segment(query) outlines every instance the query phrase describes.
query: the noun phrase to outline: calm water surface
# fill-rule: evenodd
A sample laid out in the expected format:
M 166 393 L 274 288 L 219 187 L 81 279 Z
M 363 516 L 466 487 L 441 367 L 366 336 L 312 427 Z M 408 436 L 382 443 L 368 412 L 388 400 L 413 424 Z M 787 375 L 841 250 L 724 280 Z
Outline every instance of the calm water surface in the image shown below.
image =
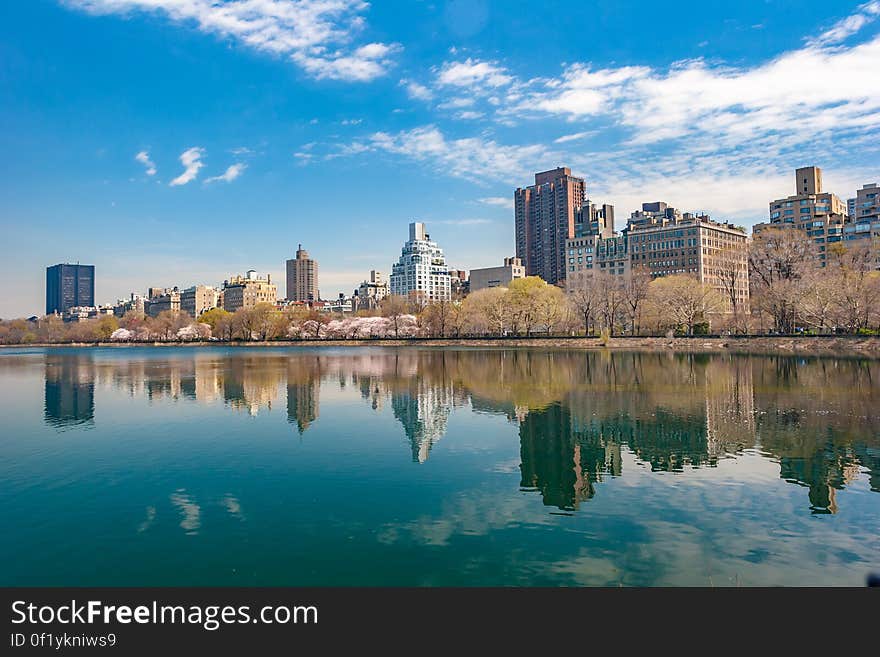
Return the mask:
M 221 348 L 19 349 L 0 351 L 0 450 L 0 585 L 862 585 L 869 570 L 880 570 L 880 362 L 850 359 L 507 350 L 389 348 L 253 349 Z

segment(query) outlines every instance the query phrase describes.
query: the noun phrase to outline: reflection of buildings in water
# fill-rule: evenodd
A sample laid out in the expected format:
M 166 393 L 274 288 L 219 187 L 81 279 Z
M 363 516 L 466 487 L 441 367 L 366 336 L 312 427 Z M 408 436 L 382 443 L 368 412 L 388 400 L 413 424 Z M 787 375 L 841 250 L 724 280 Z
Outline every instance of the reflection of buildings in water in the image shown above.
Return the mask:
M 453 387 L 451 382 L 433 385 L 418 377 L 413 383 L 411 388 L 392 392 L 391 402 L 394 416 L 400 421 L 411 444 L 413 461 L 423 463 L 427 460 L 430 450 L 445 434 L 449 415 L 454 405 Z
M 95 407 L 94 398 L 94 373 L 92 369 L 92 360 L 74 356 L 56 356 L 48 355 L 45 362 L 44 387 L 44 419 L 47 425 L 60 428 L 93 423 Z
M 810 508 L 813 513 L 835 513 L 839 510 L 836 495 L 859 476 L 860 466 L 867 468 L 871 490 L 878 491 L 880 432 L 876 387 L 880 366 L 875 360 L 766 357 L 753 359 L 753 376 L 761 394 L 756 394 L 757 436 L 762 449 L 779 461 L 781 478 L 808 488 Z
M 375 411 L 381 411 L 384 406 L 385 394 L 382 390 L 383 387 L 381 378 L 367 375 L 355 375 L 355 386 L 359 389 L 362 399 L 369 402 L 371 409 Z
M 620 443 L 605 440 L 593 431 L 578 433 L 574 431 L 574 423 L 569 408 L 560 404 L 555 404 L 546 409 L 532 412 L 520 423 L 521 490 L 540 491 L 544 505 L 570 511 L 576 510 L 580 503 L 593 497 L 595 493 L 594 484 L 602 481 L 605 474 L 619 475 L 621 471 Z
M 318 384 L 314 382 L 308 383 L 293 384 L 287 383 L 287 419 L 290 424 L 295 424 L 301 436 L 317 418 L 319 414 Z
M 780 463 L 781 477 L 810 488 L 809 501 L 815 512 L 836 510 L 835 496 L 865 467 L 872 491 L 880 491 L 880 420 L 876 382 L 880 376 L 880 363 L 855 359 L 716 355 L 702 354 L 493 350 L 365 350 L 354 352 L 227 354 L 174 352 L 174 357 L 94 358 L 92 353 L 46 355 L 45 422 L 59 426 L 94 420 L 95 384 L 109 385 L 135 396 L 208 402 L 223 399 L 229 407 L 254 413 L 273 404 L 286 378 L 288 420 L 303 432 L 318 418 L 320 381 L 353 391 L 378 412 L 390 398 L 394 416 L 403 424 L 415 461 L 423 462 L 444 433 L 451 408 L 468 402 L 474 412 L 499 414 L 519 423 L 524 487 L 539 488 L 550 505 L 570 509 L 591 495 L 600 475 L 615 471 L 614 455 L 624 443 L 654 470 L 675 470 L 715 464 L 721 458 L 754 447 Z M 548 426 L 562 408 L 569 418 L 568 428 Z
M 780 461 L 780 476 L 787 481 L 809 487 L 810 510 L 817 514 L 837 513 L 836 491 L 841 490 L 854 481 L 859 475 L 859 466 L 838 455 L 827 454 L 823 455 L 819 454 L 811 458 L 801 458 L 783 457 Z
M 706 419 L 707 451 L 711 459 L 717 459 L 753 446 L 755 442 L 755 420 L 754 389 L 751 363 L 745 359 L 733 357 L 717 357 L 708 364 L 705 371 L 705 411 Z
M 323 368 L 322 361 L 318 356 L 314 358 L 292 358 L 287 361 L 287 421 L 292 425 L 296 425 L 298 431 L 301 436 L 319 416 L 319 394 L 320 382 Z
M 196 400 L 203 403 L 210 403 L 222 399 L 223 393 L 223 384 L 222 369 L 217 361 L 213 359 L 196 359 L 195 364 L 193 395 Z

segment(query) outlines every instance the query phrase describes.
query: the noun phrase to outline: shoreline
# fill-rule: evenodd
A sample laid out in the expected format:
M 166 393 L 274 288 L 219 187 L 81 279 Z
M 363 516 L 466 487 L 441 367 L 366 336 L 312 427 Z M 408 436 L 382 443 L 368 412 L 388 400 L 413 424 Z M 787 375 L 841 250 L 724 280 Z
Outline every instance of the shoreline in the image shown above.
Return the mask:
M 162 347 L 244 347 L 277 348 L 296 347 L 311 348 L 334 347 L 433 347 L 498 348 L 536 348 L 578 350 L 665 351 L 686 352 L 821 355 L 854 355 L 880 359 L 880 336 L 730 336 L 660 337 L 622 336 L 608 339 L 577 337 L 421 338 L 343 339 L 247 341 L 187 341 L 64 343 L 44 343 L 0 345 L 0 349 L 42 348 L 53 349 L 93 347 L 101 348 Z

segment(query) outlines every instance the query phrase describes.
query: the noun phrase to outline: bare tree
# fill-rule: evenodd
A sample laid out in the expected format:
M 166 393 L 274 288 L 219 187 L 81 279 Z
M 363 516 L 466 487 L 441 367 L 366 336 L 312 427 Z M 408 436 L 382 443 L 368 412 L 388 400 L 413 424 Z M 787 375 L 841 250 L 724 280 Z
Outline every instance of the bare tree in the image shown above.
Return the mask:
M 585 335 L 589 335 L 591 324 L 595 322 L 595 316 L 600 300 L 599 293 L 593 276 L 589 275 L 577 284 L 569 282 L 568 295 L 568 299 L 574 310 L 582 319 Z
M 788 333 L 793 332 L 797 319 L 797 310 L 805 288 L 803 279 L 806 272 L 816 266 L 816 246 L 800 229 L 772 228 L 761 232 L 753 238 L 749 252 L 749 262 L 751 297 L 755 306 L 772 317 L 777 331 Z
M 649 294 L 649 288 L 652 278 L 649 270 L 642 266 L 637 266 L 623 279 L 622 288 L 622 304 L 626 311 L 629 321 L 631 332 L 634 335 L 640 332 L 640 322 L 643 305 Z
M 391 295 L 384 298 L 380 304 L 380 308 L 382 316 L 390 320 L 394 333 L 395 338 L 399 338 L 403 315 L 409 314 L 409 304 L 406 298 L 398 295 Z
M 745 311 L 740 293 L 748 283 L 748 250 L 746 242 L 742 242 L 722 250 L 714 255 L 715 275 L 719 283 L 720 290 L 726 300 L 728 309 L 733 314 L 733 324 L 736 331 L 743 331 L 746 323 Z
M 705 320 L 708 314 L 720 311 L 724 306 L 724 301 L 720 294 L 711 286 L 701 282 L 695 276 L 680 274 L 658 278 L 652 282 L 650 293 L 658 307 L 663 309 L 672 329 L 684 326 L 688 335 L 693 335 L 695 326 L 700 320 Z
M 599 302 L 597 308 L 597 315 L 600 320 L 603 329 L 608 331 L 609 335 L 613 337 L 615 333 L 615 326 L 620 323 L 620 314 L 624 301 L 624 294 L 622 277 L 605 272 L 594 273 Z

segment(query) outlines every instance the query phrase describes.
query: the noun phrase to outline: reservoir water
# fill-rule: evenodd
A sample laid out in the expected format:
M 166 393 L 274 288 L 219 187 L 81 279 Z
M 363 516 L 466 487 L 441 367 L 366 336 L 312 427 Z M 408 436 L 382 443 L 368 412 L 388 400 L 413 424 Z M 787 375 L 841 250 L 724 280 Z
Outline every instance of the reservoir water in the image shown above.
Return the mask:
M 0 350 L 0 522 L 0 585 L 563 585 L 646 586 L 863 585 L 868 571 L 880 571 L 880 361 L 854 359 L 518 349 L 123 347 Z

